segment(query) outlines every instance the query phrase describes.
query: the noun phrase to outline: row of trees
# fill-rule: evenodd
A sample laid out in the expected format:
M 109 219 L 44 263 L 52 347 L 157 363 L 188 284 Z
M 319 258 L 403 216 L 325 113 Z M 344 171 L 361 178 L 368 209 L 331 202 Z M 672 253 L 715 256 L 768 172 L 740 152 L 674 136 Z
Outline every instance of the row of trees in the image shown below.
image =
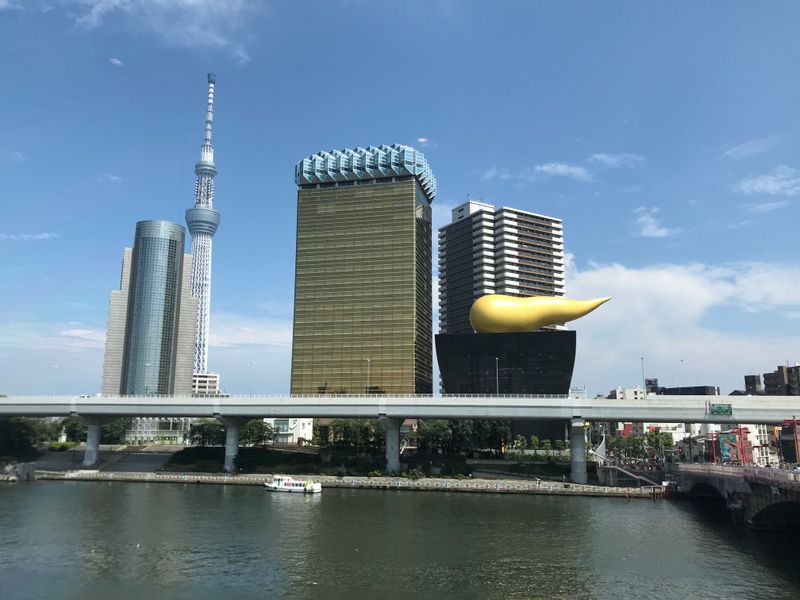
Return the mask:
M 67 441 L 76 442 L 85 441 L 87 428 L 77 418 L 71 417 L 60 420 L 41 419 L 21 417 L 1 417 L 0 422 L 0 455 L 20 459 L 34 458 L 37 454 L 35 448 L 38 443 L 55 441 L 59 439 L 62 431 L 66 434 Z M 104 444 L 116 444 L 121 442 L 126 429 L 131 427 L 132 418 L 118 418 L 101 427 L 100 442 Z
M 477 452 L 489 450 L 500 454 L 509 450 L 521 452 L 527 449 L 540 450 L 550 455 L 555 451 L 564 451 L 567 445 L 564 439 L 549 440 L 533 435 L 529 438 L 519 435 L 512 441 L 511 431 L 508 422 L 493 420 L 419 420 L 417 431 L 408 435 L 409 441 L 425 454 L 462 454 L 473 455 Z M 334 419 L 330 425 L 330 439 L 320 438 L 319 427 L 315 431 L 315 443 L 322 446 L 331 444 L 335 446 L 351 448 L 357 452 L 376 452 L 383 449 L 385 442 L 385 426 L 382 421 L 371 419 Z
M 560 452 L 565 450 L 567 446 L 565 440 L 561 439 L 552 440 L 548 439 L 541 439 L 535 435 L 531 435 L 529 440 L 520 434 L 514 440 L 513 449 L 520 452 L 524 451 L 528 449 L 537 451 L 539 450 L 543 451 L 549 456 L 554 450 Z
M 124 437 L 125 431 L 131 428 L 132 424 L 132 418 L 128 417 L 120 417 L 100 427 L 100 443 L 105 444 L 118 444 L 122 443 Z M 69 417 L 55 424 L 55 433 L 51 439 L 57 439 L 63 429 L 68 442 L 82 442 L 86 441 L 87 433 L 87 427 L 77 417 Z
M 224 445 L 226 436 L 224 427 L 218 420 L 204 419 L 192 424 L 190 428 L 189 439 L 192 444 L 202 446 L 213 446 Z M 241 445 L 250 446 L 262 446 L 275 442 L 276 429 L 261 419 L 254 419 L 245 424 L 240 430 L 240 436 L 239 441 Z
M 507 449 L 511 437 L 509 425 L 504 421 L 485 420 L 418 420 L 418 430 L 408 435 L 409 441 L 417 446 L 420 451 L 428 454 L 441 453 L 448 454 L 465 453 L 470 454 L 480 450 L 492 449 L 501 452 Z M 335 446 L 351 448 L 357 452 L 377 452 L 383 450 L 385 443 L 385 425 L 383 421 L 372 419 L 335 419 L 330 424 L 330 439 L 321 439 L 318 427 L 315 433 L 315 443 L 324 446 L 330 444 Z
M 14 459 L 25 460 L 36 457 L 35 445 L 39 442 L 52 440 L 55 432 L 51 423 L 42 419 L 18 417 L 0 417 L 0 459 L 6 457 Z
M 660 457 L 671 456 L 674 444 L 672 434 L 665 432 L 650 431 L 644 434 L 633 434 L 626 437 L 616 436 L 606 436 L 607 453 L 613 451 L 617 457 L 633 459 L 649 459 Z

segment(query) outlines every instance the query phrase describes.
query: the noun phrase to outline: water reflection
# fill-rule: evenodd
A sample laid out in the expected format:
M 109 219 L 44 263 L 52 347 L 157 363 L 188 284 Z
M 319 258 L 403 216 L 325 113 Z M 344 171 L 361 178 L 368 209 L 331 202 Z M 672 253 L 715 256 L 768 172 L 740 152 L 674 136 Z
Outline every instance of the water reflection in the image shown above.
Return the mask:
M 0 598 L 103 596 L 102 589 L 116 599 L 151 597 L 196 598 L 234 596 L 238 598 L 333 596 L 368 597 L 391 595 L 448 598 L 690 598 L 713 592 L 713 596 L 795 598 L 800 595 L 800 580 L 792 563 L 800 548 L 797 536 L 734 529 L 725 516 L 712 518 L 694 504 L 578 498 L 344 490 L 326 490 L 320 497 L 270 493 L 257 487 L 61 482 L 41 482 L 0 488 Z

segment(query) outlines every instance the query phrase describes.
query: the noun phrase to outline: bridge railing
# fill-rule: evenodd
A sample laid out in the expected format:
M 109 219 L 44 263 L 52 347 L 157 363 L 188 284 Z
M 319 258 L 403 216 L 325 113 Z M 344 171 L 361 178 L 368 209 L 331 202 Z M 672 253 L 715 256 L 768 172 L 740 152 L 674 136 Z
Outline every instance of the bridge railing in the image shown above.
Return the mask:
M 796 474 L 791 471 L 775 468 L 764 468 L 747 466 L 727 465 L 691 465 L 678 463 L 674 465 L 676 471 L 728 477 L 745 477 L 757 479 L 772 484 L 791 484 L 795 485 L 800 484 L 800 474 Z
M 439 399 L 482 398 L 516 398 L 557 399 L 561 400 L 568 399 L 585 401 L 568 394 L 376 394 L 262 394 L 258 393 L 248 394 L 222 394 L 194 395 L 154 394 L 150 393 L 138 395 L 111 395 L 27 394 L 15 396 L 0 395 L 0 401 L 24 398 L 40 398 L 68 400 L 105 400 L 114 399 L 129 400 L 133 398 L 163 398 L 195 400 L 199 398 L 212 399 L 216 398 L 229 400 L 253 398 L 297 399 L 308 398 L 333 400 L 338 399 L 367 398 L 371 400 L 379 401 L 384 398 L 388 399 L 399 398 L 435 398 Z

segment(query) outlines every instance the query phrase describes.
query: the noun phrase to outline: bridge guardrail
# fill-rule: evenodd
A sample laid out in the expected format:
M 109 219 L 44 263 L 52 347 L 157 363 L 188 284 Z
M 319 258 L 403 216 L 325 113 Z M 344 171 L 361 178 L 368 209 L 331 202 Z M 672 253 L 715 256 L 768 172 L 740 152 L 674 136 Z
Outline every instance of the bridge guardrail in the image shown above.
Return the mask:
M 769 468 L 751 467 L 731 465 L 688 465 L 679 463 L 675 465 L 677 472 L 696 473 L 729 477 L 748 477 L 764 481 L 773 484 L 787 484 L 800 485 L 800 474 L 796 474 L 790 471 L 776 468 Z

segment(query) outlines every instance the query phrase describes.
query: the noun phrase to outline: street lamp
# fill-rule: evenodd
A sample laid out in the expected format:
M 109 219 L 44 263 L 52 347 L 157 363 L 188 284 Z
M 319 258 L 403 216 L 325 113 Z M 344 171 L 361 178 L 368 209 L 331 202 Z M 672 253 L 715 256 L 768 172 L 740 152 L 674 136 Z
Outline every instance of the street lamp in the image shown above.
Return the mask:
M 496 375 L 496 395 L 499 396 L 499 357 L 495 357 Z
M 249 395 L 252 396 L 252 388 L 253 372 L 255 364 L 255 361 L 249 361 L 250 370 L 249 371 Z
M 370 358 L 366 358 L 367 366 L 367 378 L 366 393 L 369 394 L 370 392 L 370 372 L 371 360 Z
M 146 371 L 146 376 L 145 395 L 149 397 L 149 378 L 151 363 L 147 362 L 145 363 Z
M 641 360 L 642 380 L 644 397 L 646 398 L 647 394 L 647 390 L 645 380 L 644 362 L 645 358 L 641 356 Z

